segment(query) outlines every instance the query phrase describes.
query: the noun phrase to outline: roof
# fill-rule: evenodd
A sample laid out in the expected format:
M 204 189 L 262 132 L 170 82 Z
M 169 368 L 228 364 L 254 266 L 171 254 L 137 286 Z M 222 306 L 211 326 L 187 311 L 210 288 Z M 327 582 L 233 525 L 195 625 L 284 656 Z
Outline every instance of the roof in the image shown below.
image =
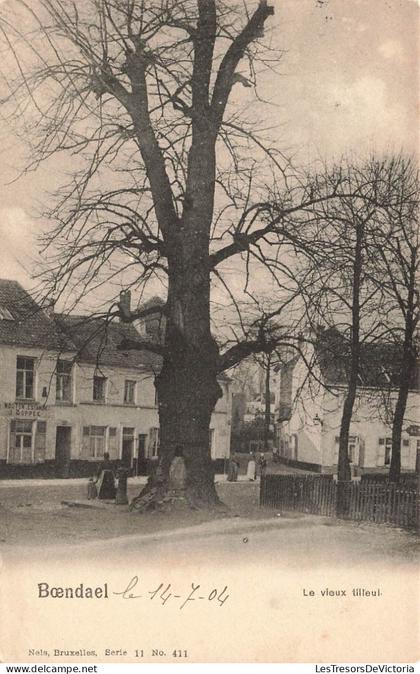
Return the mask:
M 124 351 L 119 348 L 123 340 L 142 341 L 141 337 L 132 324 L 108 322 L 104 319 L 94 318 L 87 316 L 67 315 L 55 314 L 55 319 L 61 330 L 72 340 L 78 352 L 78 357 L 81 361 L 103 366 L 159 370 L 162 364 L 162 357 L 146 349 L 142 350 L 130 350 Z M 231 381 L 227 375 L 220 373 L 217 380 L 227 382 Z
M 141 341 L 141 336 L 132 324 L 109 322 L 105 319 L 79 315 L 47 314 L 17 281 L 0 279 L 0 344 L 43 349 L 61 352 L 74 352 L 77 360 L 101 366 L 156 370 L 161 369 L 162 357 L 147 350 L 123 350 L 119 347 L 124 340 Z M 223 373 L 218 376 L 219 381 L 229 382 L 230 378 Z M 152 302 L 164 302 L 155 297 Z
M 34 300 L 22 287 L 17 281 L 0 279 L 0 336 L 0 343 L 15 346 L 42 348 L 54 350 L 74 350 L 73 345 L 68 343 L 64 336 L 57 327 L 54 321 Z
M 81 361 L 103 366 L 143 369 L 159 369 L 161 365 L 161 357 L 148 350 L 130 350 L 124 351 L 119 348 L 123 340 L 139 341 L 141 339 L 137 331 L 131 324 L 119 323 L 110 323 L 103 319 L 85 316 L 54 314 L 57 324 L 65 335 L 72 340 L 78 353 L 78 357 Z
M 373 388 L 397 388 L 399 383 L 401 360 L 401 351 L 397 344 L 386 342 L 376 342 L 369 344 L 361 344 L 360 367 L 358 386 Z M 350 344 L 343 334 L 333 327 L 319 334 L 316 346 L 317 358 L 325 384 L 332 386 L 347 385 L 350 366 Z M 420 390 L 420 362 L 417 362 L 411 377 L 410 388 L 414 390 Z

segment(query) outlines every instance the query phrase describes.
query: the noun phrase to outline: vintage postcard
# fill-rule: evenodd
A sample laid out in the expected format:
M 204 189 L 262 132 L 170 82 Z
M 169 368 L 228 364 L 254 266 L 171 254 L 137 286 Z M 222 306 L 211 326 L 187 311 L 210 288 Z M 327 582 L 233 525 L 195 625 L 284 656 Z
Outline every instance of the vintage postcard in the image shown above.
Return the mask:
M 418 541 L 420 448 L 418 95 L 419 3 L 413 0 L 5 0 L 0 3 L 0 237 L 0 662 L 5 663 L 83 663 L 402 663 L 400 671 L 412 671 L 419 654 L 419 588 Z

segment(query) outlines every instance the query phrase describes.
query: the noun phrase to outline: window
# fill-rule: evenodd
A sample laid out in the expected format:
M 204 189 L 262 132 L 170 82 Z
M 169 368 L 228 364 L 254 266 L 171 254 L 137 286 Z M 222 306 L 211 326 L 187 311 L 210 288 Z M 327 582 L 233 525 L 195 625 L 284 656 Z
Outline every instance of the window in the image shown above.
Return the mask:
M 72 364 L 70 361 L 58 360 L 56 370 L 56 402 L 70 402 L 72 397 L 71 387 L 72 381 L 71 373 L 72 371 Z
M 14 321 L 14 318 L 10 311 L 5 307 L 0 305 L 0 320 L 3 320 Z
M 106 389 L 106 385 L 107 379 L 104 377 L 95 375 L 93 379 L 93 400 L 99 402 L 105 402 Z
M 9 463 L 21 463 L 28 464 L 33 462 L 32 449 L 33 421 L 30 421 L 17 419 L 10 422 L 10 434 L 9 457 L 8 459 Z
M 215 436 L 215 432 L 213 428 L 209 429 L 209 448 L 211 453 L 213 453 L 214 449 Z
M 358 441 L 358 437 L 356 436 L 349 436 L 348 445 L 348 458 L 351 463 L 357 463 L 358 458 L 357 455 Z
M 34 358 L 30 358 L 18 356 L 17 359 L 16 384 L 16 397 L 22 399 L 33 399 L 34 395 L 34 374 L 35 360 Z
M 134 404 L 135 402 L 136 382 L 132 380 L 126 380 L 125 382 L 124 393 L 124 403 L 127 404 Z
M 388 437 L 386 438 L 380 438 L 379 441 L 379 445 L 384 447 L 384 465 L 389 465 L 391 461 L 392 449 L 392 438 Z
M 87 426 L 83 427 L 82 444 L 82 454 L 84 458 L 101 458 L 106 450 L 105 448 L 106 432 L 106 427 L 102 426 Z

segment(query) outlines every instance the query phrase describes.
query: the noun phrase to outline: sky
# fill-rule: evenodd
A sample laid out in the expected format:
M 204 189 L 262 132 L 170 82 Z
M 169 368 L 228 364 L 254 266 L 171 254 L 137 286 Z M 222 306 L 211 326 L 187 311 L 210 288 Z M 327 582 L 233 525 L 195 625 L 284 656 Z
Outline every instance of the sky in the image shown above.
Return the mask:
M 264 74 L 259 81 L 258 92 L 267 102 L 264 124 L 272 128 L 273 140 L 297 161 L 306 163 L 345 156 L 359 157 L 368 151 L 399 151 L 418 152 L 418 27 L 419 3 L 413 0 L 272 0 L 275 10 L 267 36 L 273 46 L 284 51 L 274 73 Z M 29 289 L 32 285 L 31 276 L 37 268 L 36 236 L 49 224 L 35 215 L 47 198 L 46 193 L 60 172 L 66 169 L 65 165 L 47 166 L 16 181 L 17 169 L 24 159 L 23 147 L 4 124 L 0 126 L 1 155 L 0 170 L 1 199 L 0 204 L 0 277 L 16 279 Z

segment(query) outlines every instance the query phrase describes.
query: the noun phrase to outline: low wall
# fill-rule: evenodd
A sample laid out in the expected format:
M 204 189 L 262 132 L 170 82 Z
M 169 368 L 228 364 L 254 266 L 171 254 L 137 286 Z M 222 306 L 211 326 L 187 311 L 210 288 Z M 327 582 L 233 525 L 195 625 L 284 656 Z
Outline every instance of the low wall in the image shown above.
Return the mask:
M 291 459 L 280 455 L 278 455 L 278 462 L 282 464 L 301 469 L 318 473 L 322 473 L 327 468 L 323 468 L 320 464 L 318 464 Z M 330 472 L 329 470 L 325 472 Z

